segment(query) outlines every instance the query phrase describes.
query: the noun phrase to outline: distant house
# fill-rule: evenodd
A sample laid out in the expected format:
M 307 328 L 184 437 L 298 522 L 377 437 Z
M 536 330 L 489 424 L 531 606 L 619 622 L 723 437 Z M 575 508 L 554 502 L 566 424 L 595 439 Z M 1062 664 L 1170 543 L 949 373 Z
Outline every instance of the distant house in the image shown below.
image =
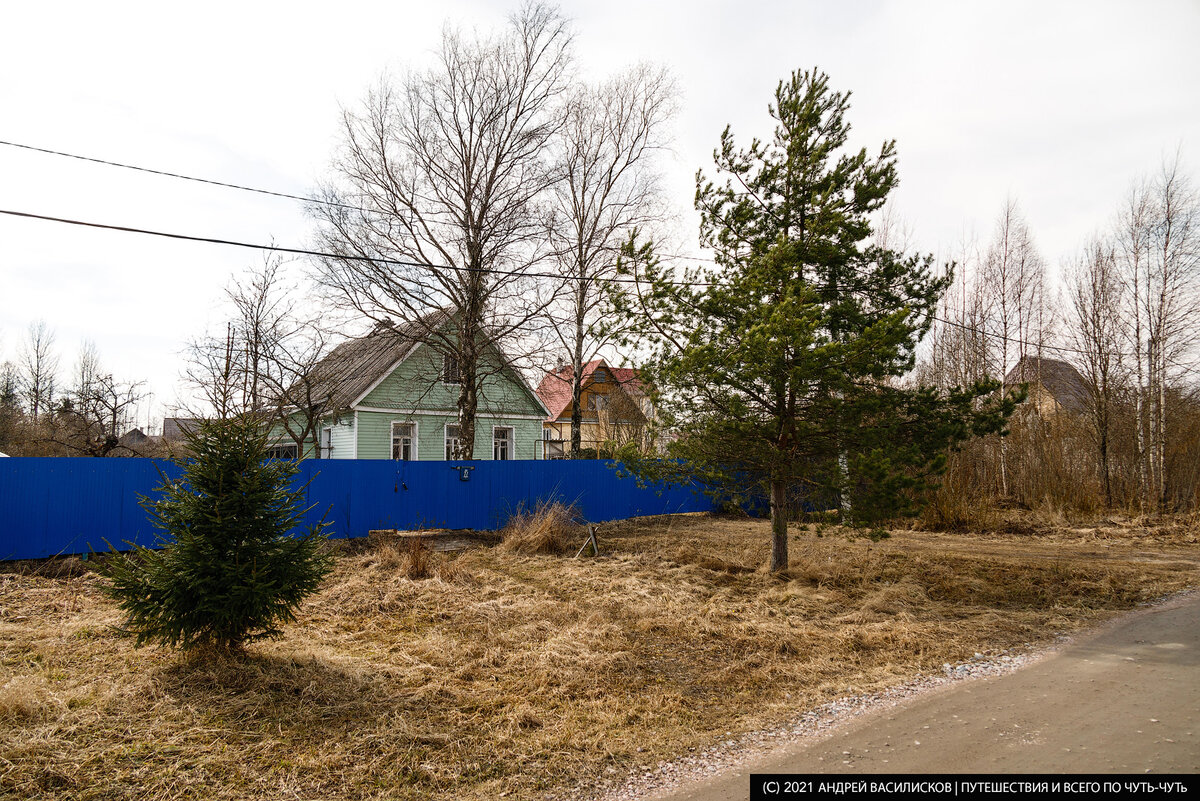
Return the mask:
M 1012 387 L 1023 383 L 1028 384 L 1028 402 L 1042 415 L 1063 412 L 1074 414 L 1083 414 L 1088 410 L 1091 394 L 1087 380 L 1070 363 L 1060 360 L 1027 356 L 1020 359 L 1006 376 L 1005 383 Z
M 331 391 L 323 409 L 319 433 L 320 458 L 344 459 L 449 460 L 460 438 L 457 405 L 461 376 L 456 361 L 434 350 L 418 336 L 425 329 L 413 324 L 379 323 L 370 334 L 342 343 L 314 368 Z M 497 348 L 484 353 L 474 441 L 475 459 L 504 460 L 540 458 L 541 422 L 548 413 L 535 393 Z M 296 458 L 298 448 L 280 427 L 276 428 L 271 455 L 280 458 Z M 311 447 L 303 455 L 312 457 Z
M 162 439 L 167 442 L 178 442 L 184 440 L 189 432 L 195 429 L 200 421 L 200 418 L 187 418 L 165 417 L 163 423 L 163 428 Z
M 611 368 L 602 358 L 585 364 L 582 369 L 580 447 L 597 455 L 630 442 L 648 445 L 649 425 L 653 418 L 653 406 L 636 368 Z M 549 412 L 542 424 L 544 458 L 564 458 L 569 454 L 571 443 L 572 391 L 573 368 L 569 365 L 561 365 L 542 380 L 536 392 Z
M 146 434 L 139 428 L 135 428 L 123 433 L 119 439 L 119 444 L 128 448 L 134 449 L 153 443 L 157 438 Z

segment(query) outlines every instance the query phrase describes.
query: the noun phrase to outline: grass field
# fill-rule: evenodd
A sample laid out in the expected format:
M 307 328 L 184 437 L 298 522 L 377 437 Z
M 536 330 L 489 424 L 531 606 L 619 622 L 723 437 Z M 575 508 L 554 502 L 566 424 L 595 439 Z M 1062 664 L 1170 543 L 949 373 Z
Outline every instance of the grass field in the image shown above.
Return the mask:
M 1020 648 L 1200 582 L 1200 537 L 1184 521 L 1152 529 L 1119 520 L 1088 528 L 1028 529 L 1000 536 L 901 531 L 879 543 L 811 525 L 792 528 L 792 566 L 783 579 L 765 574 L 769 532 L 766 522 L 681 515 L 608 525 L 599 531 L 603 557 L 579 560 L 487 548 L 430 557 L 429 578 L 412 579 L 406 546 L 385 539 L 346 546 L 329 581 L 280 640 L 253 646 L 243 660 L 204 654 L 188 659 L 158 648 L 135 649 L 94 574 L 65 565 L 13 566 L 0 575 L 0 796 L 55 799 L 182 798 L 529 798 L 666 759 L 735 734 L 776 723 L 838 695 L 876 689 L 981 653 Z

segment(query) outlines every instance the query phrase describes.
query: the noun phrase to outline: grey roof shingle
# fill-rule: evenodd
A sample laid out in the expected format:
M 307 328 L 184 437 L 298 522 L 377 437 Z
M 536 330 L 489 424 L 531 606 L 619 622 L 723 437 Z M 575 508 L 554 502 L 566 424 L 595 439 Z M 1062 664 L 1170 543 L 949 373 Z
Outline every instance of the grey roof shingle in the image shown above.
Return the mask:
M 1090 393 L 1087 381 L 1074 366 L 1065 361 L 1027 356 L 1019 360 L 1006 377 L 1005 384 L 1014 385 L 1022 383 L 1040 384 L 1062 408 L 1073 413 L 1082 414 L 1088 409 Z
M 415 346 L 428 339 L 429 332 L 438 329 L 451 319 L 451 312 L 439 309 L 416 321 L 405 323 L 381 322 L 366 336 L 344 341 L 314 367 L 314 374 L 320 383 L 331 388 L 331 394 L 322 413 L 336 413 L 348 410 L 377 382 Z M 532 401 L 544 410 L 541 400 L 502 351 L 498 353 L 514 379 L 521 385 Z
M 357 400 L 416 344 L 435 322 L 431 315 L 420 321 L 404 324 L 380 323 L 366 336 L 343 342 L 315 366 L 314 374 L 333 389 L 327 408 L 330 412 L 348 409 Z

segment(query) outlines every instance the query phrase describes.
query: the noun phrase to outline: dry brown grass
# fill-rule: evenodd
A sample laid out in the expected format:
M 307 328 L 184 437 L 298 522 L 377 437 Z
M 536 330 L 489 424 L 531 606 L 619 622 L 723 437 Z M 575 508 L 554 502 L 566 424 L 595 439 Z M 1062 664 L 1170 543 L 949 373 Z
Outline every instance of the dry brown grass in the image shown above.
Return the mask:
M 556 501 L 540 502 L 532 509 L 520 508 L 511 516 L 501 534 L 501 550 L 519 555 L 563 555 L 578 549 L 586 536 L 586 528 L 577 521 L 580 517 L 574 508 Z
M 186 659 L 162 649 L 137 649 L 113 628 L 122 621 L 91 575 L 0 573 L 0 796 L 46 799 L 327 798 L 337 799 L 536 798 L 571 781 L 657 762 L 735 733 L 777 722 L 837 695 L 883 687 L 950 662 L 1033 642 L 1195 583 L 1200 555 L 1193 526 L 1155 529 L 1135 521 L 1038 535 L 973 536 L 900 531 L 878 545 L 833 529 L 793 528 L 793 561 L 785 579 L 766 574 L 767 523 L 682 516 L 602 526 L 600 559 L 576 560 L 479 548 L 456 556 L 431 554 L 430 578 L 411 580 L 403 545 L 383 539 L 346 550 L 326 588 L 304 606 L 300 623 L 240 661 L 208 654 Z

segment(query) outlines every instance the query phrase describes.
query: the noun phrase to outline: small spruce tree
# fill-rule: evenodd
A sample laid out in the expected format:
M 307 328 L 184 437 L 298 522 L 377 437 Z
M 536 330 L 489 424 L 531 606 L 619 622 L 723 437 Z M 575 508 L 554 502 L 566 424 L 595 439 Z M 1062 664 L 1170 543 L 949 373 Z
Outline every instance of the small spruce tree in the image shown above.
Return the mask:
M 247 642 L 279 634 L 281 624 L 294 621 L 298 604 L 316 589 L 333 564 L 325 547 L 324 520 L 296 536 L 289 535 L 305 512 L 303 489 L 291 490 L 289 482 L 299 469 L 294 462 L 266 458 L 268 430 L 249 415 L 199 423 L 188 438 L 193 457 L 176 461 L 184 469 L 181 481 L 163 477 L 159 498 L 142 498 L 142 504 L 162 533 L 159 550 L 138 547 L 126 554 L 114 554 L 107 565 L 108 592 L 129 615 L 128 626 L 137 634 L 137 646 L 151 641 L 187 650 L 201 645 L 238 652 Z

